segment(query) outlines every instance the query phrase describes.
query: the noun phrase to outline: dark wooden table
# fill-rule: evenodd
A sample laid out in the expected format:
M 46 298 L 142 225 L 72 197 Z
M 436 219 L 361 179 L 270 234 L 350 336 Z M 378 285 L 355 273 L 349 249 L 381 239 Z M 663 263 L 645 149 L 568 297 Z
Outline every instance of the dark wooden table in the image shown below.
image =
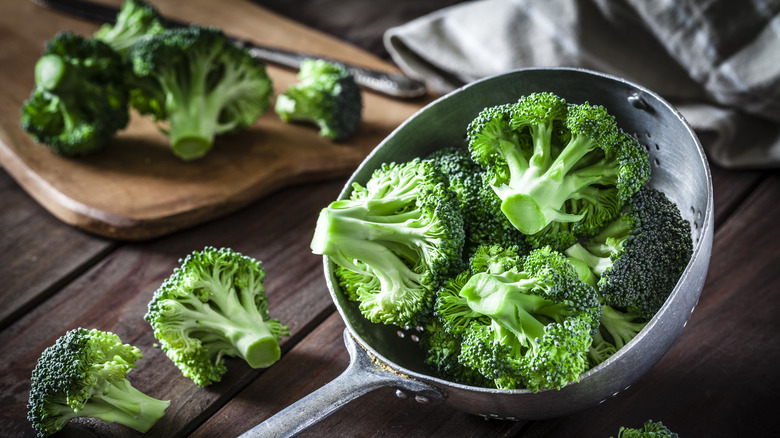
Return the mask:
M 67 330 L 78 326 L 114 331 L 126 342 L 139 346 L 145 356 L 129 378 L 137 388 L 158 398 L 173 400 L 168 412 L 147 435 L 157 437 L 225 437 L 238 435 L 336 377 L 346 368 L 349 358 L 342 339 L 343 325 L 327 293 L 319 257 L 311 254 L 309 244 L 318 211 L 337 196 L 344 180 L 287 188 L 277 192 L 228 217 L 151 241 L 130 243 L 96 237 L 59 222 L 31 198 L 0 169 L 0 423 L 0 435 L 11 437 L 35 436 L 25 416 L 30 374 L 42 350 Z M 392 387 L 374 391 L 350 403 L 302 435 L 313 437 L 451 437 L 455 436 L 614 437 L 621 425 L 638 425 L 649 418 L 660 420 L 684 437 L 778 436 L 776 408 L 780 401 L 780 270 L 780 179 L 777 170 L 735 171 L 713 167 L 716 226 L 710 271 L 699 303 L 687 327 L 661 362 L 627 390 L 597 406 L 564 418 L 533 422 L 489 421 L 437 404 L 422 404 L 396 397 Z M 178 258 L 205 245 L 227 246 L 262 260 L 268 273 L 267 286 L 274 316 L 289 324 L 292 335 L 282 341 L 283 359 L 267 370 L 255 370 L 231 359 L 223 382 L 201 389 L 185 378 L 160 351 L 143 316 L 151 294 L 176 265 Z M 270 0 L 267 5 L 382 55 L 378 28 L 371 37 L 361 37 L 357 30 L 334 19 L 318 24 L 315 12 L 324 2 L 304 2 L 301 8 Z M 131 429 L 96 421 L 74 421 L 59 436 L 138 436 Z M 379 27 L 395 24 L 383 17 Z

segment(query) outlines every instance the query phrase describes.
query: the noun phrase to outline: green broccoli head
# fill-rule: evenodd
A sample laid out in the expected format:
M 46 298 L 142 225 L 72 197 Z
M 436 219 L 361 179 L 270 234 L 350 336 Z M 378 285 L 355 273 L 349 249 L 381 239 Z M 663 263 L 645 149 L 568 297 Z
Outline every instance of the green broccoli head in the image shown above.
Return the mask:
M 587 354 L 600 317 L 600 307 L 595 290 L 578 279 L 577 274 L 562 255 L 547 248 L 538 249 L 525 256 L 519 256 L 516 249 L 495 245 L 479 248 L 471 259 L 469 271 L 458 276 L 438 293 L 435 314 L 445 331 L 461 338 L 460 364 L 473 369 L 492 382 L 493 386 L 503 389 L 527 388 L 534 391 L 546 388 L 559 388 L 578 379 L 588 366 Z
M 420 339 L 420 344 L 425 354 L 425 361 L 434 371 L 438 376 L 453 382 L 471 386 L 484 387 L 493 387 L 493 381 L 486 378 L 474 368 L 463 365 L 459 360 L 461 349 L 461 337 L 453 334 L 444 328 L 441 319 L 432 318 L 425 322 L 424 330 Z
M 427 160 L 416 159 L 403 163 L 385 163 L 373 173 L 364 186 L 356 183 L 349 198 L 333 202 L 321 211 L 311 243 L 313 253 L 327 256 L 338 268 L 336 272 L 342 288 L 349 297 L 357 300 L 364 316 L 371 321 L 401 325 L 414 325 L 430 310 L 435 290 L 451 276 L 463 269 L 462 252 L 464 242 L 463 219 L 455 195 L 447 189 L 445 180 L 434 164 Z
M 527 253 L 529 248 L 526 242 L 526 236 L 515 227 L 500 210 L 501 202 L 487 182 L 488 173 L 472 159 L 467 148 L 461 147 L 448 147 L 435 152 L 426 158 L 437 164 L 447 179 L 449 187 L 457 195 L 464 218 L 464 228 L 466 236 L 466 246 L 464 250 L 464 256 L 469 258 L 478 247 L 499 244 L 509 246 L 516 246 Z
M 319 59 L 306 59 L 301 63 L 298 78 L 299 82 L 288 88 L 286 92 L 277 97 L 275 111 L 284 122 L 303 122 L 315 124 L 319 129 L 320 135 L 334 141 L 345 141 L 357 131 L 362 119 L 362 98 L 361 91 L 353 76 L 345 66 L 335 62 Z
M 160 123 L 160 127 L 169 137 L 173 153 L 185 160 L 192 160 L 203 156 L 210 150 L 217 135 L 250 127 L 268 109 L 273 91 L 271 81 L 262 62 L 251 56 L 249 52 L 228 39 L 222 31 L 216 28 L 193 25 L 185 28 L 173 29 L 142 39 L 132 46 L 127 56 L 132 66 L 134 79 L 129 103 L 141 113 L 150 115 Z
M 159 13 L 156 8 L 144 0 L 125 0 L 122 5 L 114 23 L 102 25 L 93 35 L 94 38 L 105 42 L 124 57 L 131 46 L 141 39 L 161 33 L 169 27 L 166 21 Z
M 564 252 L 571 258 L 578 259 L 590 267 L 598 281 L 598 288 L 604 302 L 614 307 L 638 313 L 642 319 L 648 320 L 660 309 L 674 288 L 692 256 L 693 247 L 690 224 L 683 218 L 680 209 L 664 193 L 650 186 L 643 186 L 627 203 L 623 214 L 590 239 L 574 245 Z
M 501 202 L 501 210 L 518 230 L 532 238 L 528 240 L 537 247 L 551 245 L 557 250 L 572 244 L 578 236 L 592 234 L 619 213 L 623 204 L 651 175 L 645 150 L 633 137 L 620 129 L 614 119 L 603 107 L 587 104 L 571 104 L 551 93 L 534 93 L 521 98 L 518 102 L 486 108 L 471 122 L 467 130 L 467 138 L 473 159 L 487 171 L 490 177 L 489 183 Z
M 71 32 L 60 32 L 47 42 L 45 50 L 35 65 L 35 87 L 21 109 L 21 126 L 36 142 L 48 145 L 55 153 L 65 156 L 78 156 L 90 154 L 100 149 L 120 130 L 126 127 L 129 121 L 128 101 L 129 97 L 126 82 L 126 69 L 120 56 L 111 47 L 99 40 L 84 37 Z
M 69 420 L 79 417 L 89 417 L 122 424 L 141 432 L 146 432 L 162 417 L 169 403 L 149 396 L 134 388 L 127 379 L 127 374 L 136 367 L 135 362 L 143 357 L 139 349 L 128 344 L 123 344 L 116 334 L 104 331 L 79 328 L 67 332 L 51 346 L 44 350 L 32 373 L 28 412 L 28 418 L 40 437 L 48 436 L 62 429 Z
M 280 358 L 279 340 L 289 333 L 289 329 L 277 320 L 270 318 L 264 282 L 266 274 L 259 261 L 228 248 L 216 248 L 208 246 L 201 251 L 195 251 L 189 254 L 157 290 L 149 304 L 145 319 L 150 323 L 163 350 L 184 375 L 199 385 L 206 386 L 218 381 L 226 371 L 224 357 L 240 357 L 253 368 L 269 367 Z
M 621 427 L 619 431 L 618 438 L 680 438 L 677 433 L 673 432 L 659 421 L 648 420 L 639 428 Z

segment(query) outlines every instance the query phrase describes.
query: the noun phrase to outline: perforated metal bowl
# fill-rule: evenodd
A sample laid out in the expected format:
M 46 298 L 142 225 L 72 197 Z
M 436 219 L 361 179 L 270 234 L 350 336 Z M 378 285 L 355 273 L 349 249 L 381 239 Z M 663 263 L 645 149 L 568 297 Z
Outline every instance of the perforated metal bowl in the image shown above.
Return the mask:
M 520 69 L 474 82 L 436 100 L 411 117 L 385 139 L 363 162 L 344 187 L 339 198 L 348 198 L 353 182 L 365 183 L 375 169 L 385 162 L 406 160 L 426 155 L 440 148 L 463 143 L 467 125 L 484 107 L 513 102 L 522 96 L 533 92 L 550 91 L 573 103 L 587 102 L 605 106 L 623 129 L 633 134 L 646 146 L 653 164 L 651 183 L 678 205 L 691 226 L 694 248 L 692 258 L 666 303 L 638 336 L 605 362 L 583 374 L 580 381 L 556 390 L 545 390 L 535 393 L 525 390 L 500 390 L 472 387 L 454 383 L 435 377 L 424 363 L 418 344 L 416 328 L 400 328 L 367 322 L 355 304 L 345 297 L 333 275 L 333 266 L 325 256 L 324 267 L 327 284 L 337 308 L 346 324 L 345 339 L 351 358 L 349 368 L 338 378 L 249 431 L 244 436 L 292 436 L 364 393 L 380 387 L 397 387 L 399 396 L 413 397 L 422 402 L 444 402 L 456 409 L 491 418 L 532 420 L 565 415 L 596 404 L 619 393 L 638 379 L 659 361 L 682 331 L 697 304 L 709 266 L 713 234 L 713 202 L 710 170 L 703 150 L 694 132 L 676 109 L 653 92 L 623 79 L 582 69 Z

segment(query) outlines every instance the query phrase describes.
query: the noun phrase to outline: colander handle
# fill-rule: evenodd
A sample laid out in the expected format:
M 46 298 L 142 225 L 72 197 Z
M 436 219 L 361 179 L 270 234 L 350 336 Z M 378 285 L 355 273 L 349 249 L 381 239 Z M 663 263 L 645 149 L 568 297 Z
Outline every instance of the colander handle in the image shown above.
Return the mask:
M 371 391 L 384 387 L 395 387 L 404 389 L 414 393 L 425 394 L 427 399 L 444 399 L 439 390 L 426 383 L 401 376 L 375 363 L 364 349 L 363 350 L 345 328 L 344 340 L 351 359 L 349 365 L 343 373 L 325 385 L 284 409 L 268 419 L 242 434 L 238 438 L 285 437 L 294 436 L 325 418 L 351 401 Z

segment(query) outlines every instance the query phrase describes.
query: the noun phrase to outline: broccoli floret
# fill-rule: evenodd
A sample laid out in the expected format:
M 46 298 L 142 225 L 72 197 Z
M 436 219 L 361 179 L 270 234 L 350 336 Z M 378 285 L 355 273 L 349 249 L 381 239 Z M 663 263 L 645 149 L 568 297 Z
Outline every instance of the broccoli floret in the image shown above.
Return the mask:
M 140 350 L 132 345 L 122 343 L 119 337 L 114 333 L 92 329 L 79 328 L 68 331 L 42 353 L 32 373 L 28 410 L 28 418 L 40 437 L 48 436 L 62 429 L 69 420 L 79 417 L 89 417 L 122 424 L 141 432 L 146 432 L 162 417 L 170 402 L 152 398 L 133 387 L 127 378 L 127 374 L 136 367 L 135 362 L 143 357 Z
M 402 163 L 385 163 L 373 172 L 365 186 L 354 183 L 349 199 L 334 201 L 320 212 L 311 244 L 312 253 L 328 256 L 340 269 L 335 270 L 342 288 L 348 297 L 359 302 L 360 311 L 369 321 L 401 325 L 417 325 L 421 317 L 429 312 L 437 287 L 463 268 L 462 251 L 464 242 L 463 219 L 454 193 L 448 190 L 443 176 L 431 161 L 415 159 Z
M 442 326 L 454 335 L 461 334 L 461 353 L 458 360 L 462 365 L 472 368 L 493 382 L 494 387 L 505 389 L 525 388 L 535 391 L 547 388 L 559 388 L 578 379 L 588 366 L 587 354 L 600 317 L 600 307 L 595 289 L 579 280 L 576 273 L 564 256 L 548 247 L 535 250 L 523 257 L 519 256 L 514 248 L 480 247 L 472 258 L 468 280 L 461 278 L 454 284 L 464 284 L 456 295 L 451 288 L 442 289 L 436 304 L 436 316 L 442 320 Z
M 604 107 L 587 104 L 571 104 L 551 93 L 533 93 L 514 103 L 486 108 L 471 122 L 466 132 L 472 158 L 490 174 L 489 183 L 501 201 L 501 210 L 518 230 L 534 238 L 529 241 L 537 247 L 550 245 L 559 250 L 571 245 L 577 236 L 592 234 L 620 212 L 623 202 L 636 192 L 651 176 L 646 150 L 632 136 L 622 131 Z
M 644 423 L 642 427 L 638 428 L 621 427 L 619 431 L 618 438 L 679 438 L 678 434 L 673 432 L 665 426 L 659 421 L 648 420 L 648 421 Z
M 125 0 L 122 5 L 114 23 L 102 25 L 93 35 L 93 37 L 106 43 L 124 57 L 131 46 L 141 39 L 153 35 L 161 33 L 168 28 L 166 21 L 159 13 L 156 8 L 144 0 Z
M 644 186 L 627 203 L 623 213 L 596 235 L 567 249 L 564 253 L 571 258 L 578 259 L 588 265 L 598 281 L 598 289 L 604 303 L 616 308 L 638 313 L 640 318 L 648 320 L 659 310 L 672 291 L 691 258 L 693 248 L 690 225 L 682 216 L 678 207 L 662 192 L 649 186 Z
M 432 318 L 427 321 L 419 343 L 425 353 L 425 361 L 434 371 L 436 375 L 449 381 L 472 386 L 493 388 L 493 383 L 473 368 L 465 366 L 458 360 L 461 350 L 461 337 L 450 333 L 442 326 L 442 319 Z
M 526 236 L 511 224 L 505 215 L 500 210 L 500 201 L 487 182 L 487 172 L 472 159 L 468 150 L 464 147 L 448 147 L 435 152 L 427 157 L 438 165 L 448 180 L 449 189 L 456 193 L 464 216 L 464 228 L 466 235 L 466 245 L 464 249 L 464 257 L 470 258 L 478 247 L 487 245 L 500 244 L 507 246 L 516 246 L 526 253 L 530 250 L 526 242 Z
M 226 371 L 224 356 L 243 358 L 252 368 L 269 367 L 280 358 L 279 340 L 290 331 L 276 319 L 270 318 L 264 282 L 267 275 L 259 261 L 228 248 L 206 247 L 200 251 L 194 251 L 181 260 L 180 264 L 155 292 L 144 318 L 150 323 L 163 350 L 184 375 L 202 387 L 218 381 Z
M 362 98 L 361 91 L 354 78 L 347 68 L 338 63 L 319 59 L 306 59 L 301 62 L 297 83 L 288 88 L 285 92 L 277 97 L 275 111 L 280 117 L 282 121 L 311 123 L 319 127 L 319 135 L 334 141 L 344 141 L 353 136 L 362 121 Z
M 173 152 L 183 160 L 192 160 L 203 156 L 210 150 L 217 135 L 244 129 L 255 123 L 270 105 L 270 99 L 273 92 L 272 83 L 262 62 L 250 55 L 248 51 L 229 40 L 222 31 L 216 28 L 193 25 L 185 28 L 171 29 L 140 40 L 130 48 L 127 57 L 132 66 L 134 78 L 130 101 L 131 105 L 142 114 L 151 115 L 160 125 L 161 130 L 168 135 Z
M 35 87 L 21 109 L 21 126 L 36 142 L 48 145 L 55 153 L 65 156 L 80 156 L 90 154 L 100 149 L 120 130 L 125 128 L 129 122 L 128 93 L 126 82 L 126 69 L 120 55 L 104 42 L 91 38 L 87 38 L 71 32 L 60 32 L 48 41 L 44 50 L 35 67 Z

